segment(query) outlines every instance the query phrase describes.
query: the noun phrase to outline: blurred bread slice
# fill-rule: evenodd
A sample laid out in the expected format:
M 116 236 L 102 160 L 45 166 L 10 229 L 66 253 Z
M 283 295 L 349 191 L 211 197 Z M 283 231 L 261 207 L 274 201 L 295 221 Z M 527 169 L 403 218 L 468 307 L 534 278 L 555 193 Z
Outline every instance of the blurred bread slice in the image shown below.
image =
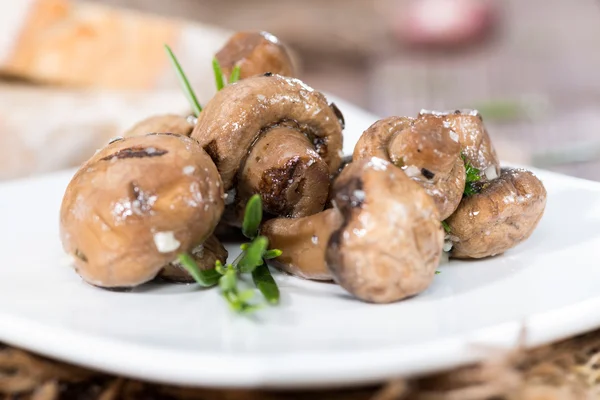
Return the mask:
M 174 88 L 178 84 L 164 51 L 164 44 L 171 45 L 194 84 L 200 86 L 213 85 L 210 76 L 212 56 L 227 39 L 227 33 L 215 28 L 89 3 L 64 0 L 22 0 L 13 2 L 0 2 L 0 69 L 0 73 L 16 76 L 33 81 L 71 86 L 116 89 L 139 89 Z

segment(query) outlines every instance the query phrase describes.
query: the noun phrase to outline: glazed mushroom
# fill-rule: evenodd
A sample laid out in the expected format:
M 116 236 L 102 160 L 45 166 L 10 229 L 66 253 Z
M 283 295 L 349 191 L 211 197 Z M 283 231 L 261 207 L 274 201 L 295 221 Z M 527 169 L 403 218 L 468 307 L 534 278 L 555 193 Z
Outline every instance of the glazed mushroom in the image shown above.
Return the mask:
M 128 130 L 124 135 L 124 137 L 130 137 L 143 136 L 150 133 L 172 133 L 186 136 L 190 136 L 194 125 L 194 120 L 190 117 L 186 117 L 174 114 L 166 114 L 162 115 L 152 116 L 141 121 Z
M 365 301 L 377 303 L 390 303 L 419 293 L 427 288 L 432 281 L 442 253 L 444 237 L 436 206 L 431 198 L 420 186 L 392 164 L 378 158 L 365 158 L 354 162 L 345 168 L 333 186 L 335 205 L 343 216 L 342 226 L 331 235 L 326 254 L 326 261 L 335 281 L 356 297 Z
M 191 250 L 190 254 L 195 261 L 199 269 L 206 270 L 214 268 L 217 260 L 224 264 L 226 263 L 228 252 L 215 235 L 212 235 L 202 244 Z M 172 282 L 183 283 L 193 283 L 194 279 L 181 264 L 178 260 L 174 260 L 162 269 L 158 276 L 160 279 Z
M 339 228 L 342 223 L 342 217 L 337 209 L 332 208 L 310 216 L 301 218 L 277 218 L 266 221 L 261 228 L 261 234 L 267 236 L 271 247 L 282 250 L 282 256 L 268 261 L 272 265 L 291 274 L 305 279 L 318 280 L 332 280 L 332 276 L 325 262 L 325 254 L 331 233 Z
M 179 253 L 188 251 L 203 243 L 212 233 L 223 212 L 223 188 L 218 172 L 211 159 L 194 140 L 184 136 L 158 134 L 118 140 L 96 154 L 78 171 L 69 184 L 63 199 L 60 215 L 61 238 L 65 251 L 74 257 L 75 267 L 84 280 L 96 286 L 111 288 L 133 287 L 153 279 L 165 265 L 174 260 Z
M 456 258 L 481 258 L 500 254 L 524 241 L 532 234 L 543 214 L 546 202 L 546 191 L 542 183 L 533 173 L 521 169 L 503 168 L 500 177 L 484 186 L 479 193 L 464 198 L 456 212 L 446 221 L 450 229 L 450 236 L 453 246 L 450 256 Z
M 342 152 L 342 124 L 338 111 L 328 104 L 324 96 L 298 80 L 275 75 L 248 78 L 219 91 L 202 112 L 191 136 L 197 140 L 212 158 L 221 175 L 227 195 L 227 199 L 234 216 L 230 222 L 240 224 L 240 211 L 248 198 L 257 192 L 261 195 L 265 212 L 276 216 L 299 217 L 311 215 L 324 209 L 329 190 L 329 176 L 340 167 Z
M 265 73 L 271 73 L 291 77 L 295 76 L 292 62 L 285 48 L 275 36 L 267 32 L 238 32 L 232 36 L 224 46 L 216 55 L 225 76 L 230 76 L 232 70 L 236 65 L 240 65 L 240 78 L 242 79 L 257 75 L 261 75 Z
M 457 110 L 446 112 L 441 112 L 422 110 L 419 117 L 437 117 L 443 120 L 444 124 L 453 132 L 458 136 L 458 140 L 461 146 L 461 150 L 466 162 L 468 162 L 474 167 L 481 171 L 481 182 L 491 181 L 500 175 L 500 163 L 488 133 L 484 126 L 482 116 L 475 110 Z
M 421 185 L 434 200 L 442 220 L 451 215 L 458 206 L 462 198 L 465 186 L 465 169 L 461 154 L 461 148 L 455 133 L 445 126 L 441 118 L 422 116 L 416 119 L 404 117 L 391 117 L 378 121 L 365 131 L 359 140 L 354 150 L 353 159 L 358 160 L 375 156 L 390 161 L 399 167 L 412 179 Z

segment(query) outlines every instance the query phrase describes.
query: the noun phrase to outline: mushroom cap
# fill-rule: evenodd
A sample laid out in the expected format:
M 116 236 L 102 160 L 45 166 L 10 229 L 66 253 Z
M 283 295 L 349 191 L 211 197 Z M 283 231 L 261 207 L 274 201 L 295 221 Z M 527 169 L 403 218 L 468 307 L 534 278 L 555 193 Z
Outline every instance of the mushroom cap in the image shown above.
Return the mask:
M 445 124 L 441 118 L 423 116 L 416 119 L 404 117 L 391 117 L 378 121 L 364 132 L 354 150 L 354 158 L 358 159 L 376 156 L 390 161 L 400 168 L 412 179 L 421 185 L 434 200 L 442 220 L 451 215 L 460 203 L 465 188 L 465 167 L 460 156 L 461 148 L 457 138 Z
M 288 127 L 293 127 L 307 136 L 318 154 L 327 164 L 329 173 L 335 172 L 341 163 L 342 151 L 342 129 L 340 120 L 323 95 L 296 79 L 276 75 L 252 77 L 227 86 L 216 94 L 203 110 L 192 133 L 192 137 L 196 139 L 212 158 L 220 173 L 227 191 L 233 186 L 235 176 L 243 165 L 249 150 L 262 133 L 285 121 Z
M 426 289 L 433 279 L 442 252 L 444 234 L 434 202 L 420 186 L 392 164 L 378 158 L 367 158 L 353 162 L 345 168 L 334 184 L 334 201 L 343 218 L 342 226 L 331 235 L 326 256 L 327 263 L 335 281 L 359 299 L 376 303 L 388 303 L 414 295 Z
M 449 129 L 458 135 L 458 140 L 462 149 L 462 153 L 467 161 L 473 166 L 481 171 L 482 175 L 482 181 L 487 181 L 492 180 L 500 175 L 500 163 L 490 137 L 483 123 L 483 119 L 477 110 L 457 110 L 445 112 L 428 111 L 422 110 L 419 117 L 437 117 L 442 119 Z
M 270 264 L 293 275 L 306 279 L 319 280 L 332 280 L 332 276 L 325 262 L 325 254 L 331 233 L 339 228 L 342 223 L 342 217 L 337 209 L 329 209 L 304 218 L 277 218 L 266 221 L 261 228 L 261 234 L 268 237 L 270 246 L 281 250 L 283 255 L 275 259 L 269 260 Z
M 131 287 L 153 279 L 163 266 L 174 260 L 178 253 L 187 251 L 204 242 L 217 224 L 223 211 L 223 189 L 218 172 L 210 158 L 195 141 L 184 136 L 157 134 L 125 139 L 112 143 L 93 156 L 75 175 L 66 189 L 60 212 L 60 227 L 62 243 L 66 252 L 74 256 L 76 271 L 88 282 L 99 287 Z
M 124 137 L 128 137 L 143 136 L 150 133 L 172 133 L 186 136 L 190 136 L 194 125 L 187 117 L 173 114 L 166 114 L 164 115 L 160 115 L 152 116 L 141 121 L 125 132 Z
M 267 32 L 236 32 L 216 55 L 224 74 L 229 77 L 235 65 L 240 65 L 240 78 L 243 79 L 256 75 L 260 75 L 269 72 L 275 74 L 292 77 L 295 76 L 293 63 L 285 48 L 281 43 L 278 38 Z
M 455 213 L 446 220 L 450 228 L 450 238 L 454 244 L 450 256 L 456 258 L 481 258 L 500 254 L 524 241 L 531 235 L 541 218 L 545 209 L 547 193 L 542 183 L 532 172 L 521 169 L 503 168 L 500 177 L 484 186 L 480 192 L 464 198 Z
M 228 256 L 228 252 L 215 235 L 211 235 L 204 243 L 191 250 L 190 254 L 195 261 L 199 269 L 204 270 L 215 268 L 215 264 L 218 259 L 224 266 Z M 181 264 L 178 260 L 174 260 L 163 268 L 157 276 L 161 279 L 172 282 L 185 283 L 193 283 L 194 279 Z

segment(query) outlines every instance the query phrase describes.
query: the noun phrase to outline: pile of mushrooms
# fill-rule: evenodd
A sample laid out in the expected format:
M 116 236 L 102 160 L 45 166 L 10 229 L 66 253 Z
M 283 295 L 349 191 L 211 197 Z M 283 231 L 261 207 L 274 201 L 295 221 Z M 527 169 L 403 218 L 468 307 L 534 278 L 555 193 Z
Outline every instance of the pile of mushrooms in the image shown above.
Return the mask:
M 194 281 L 176 260 L 179 253 L 190 253 L 202 269 L 213 268 L 217 260 L 224 263 L 228 255 L 220 240 L 240 227 L 245 204 L 252 195 L 260 194 L 265 217 L 260 230 L 283 255 L 268 261 L 272 266 L 303 279 L 334 281 L 360 300 L 377 303 L 388 303 L 416 295 L 430 286 L 444 252 L 455 258 L 482 258 L 500 254 L 529 238 L 544 212 L 546 192 L 542 183 L 529 171 L 501 167 L 480 115 L 476 111 L 422 112 L 415 118 L 393 117 L 379 120 L 364 132 L 350 157 L 342 158 L 343 114 L 324 96 L 294 77 L 294 68 L 286 50 L 274 36 L 264 32 L 244 32 L 234 35 L 216 56 L 226 74 L 239 65 L 241 80 L 218 91 L 198 117 L 171 114 L 155 116 L 142 121 L 101 150 L 80 168 L 66 190 L 60 214 L 61 237 L 65 251 L 74 257 L 75 269 L 87 283 L 104 288 L 130 288 L 158 278 L 181 283 Z M 480 172 L 476 182 L 467 181 L 467 168 Z M 474 189 L 465 194 L 467 184 Z

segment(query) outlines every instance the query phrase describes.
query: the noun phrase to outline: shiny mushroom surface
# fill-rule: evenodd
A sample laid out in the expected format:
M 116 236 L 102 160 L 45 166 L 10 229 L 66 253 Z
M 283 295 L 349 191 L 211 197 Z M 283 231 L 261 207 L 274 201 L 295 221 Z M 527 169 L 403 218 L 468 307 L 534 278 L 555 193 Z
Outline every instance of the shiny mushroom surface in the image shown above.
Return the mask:
M 364 301 L 376 303 L 389 303 L 417 294 L 426 289 L 433 280 L 443 247 L 444 235 L 435 204 L 429 195 L 400 169 L 380 158 L 365 158 L 353 162 L 344 169 L 333 186 L 335 206 L 339 209 L 343 219 L 342 226 L 331 235 L 326 255 L 326 261 L 335 281 L 354 296 Z
M 449 256 L 456 258 L 482 258 L 503 253 L 529 238 L 538 224 L 544 212 L 547 194 L 543 184 L 533 173 L 522 169 L 503 168 L 500 177 L 485 185 L 480 192 L 464 198 L 456 212 L 446 221 L 450 229 L 449 236 L 453 245 Z
M 326 264 L 325 255 L 331 234 L 342 225 L 342 217 L 337 209 L 332 208 L 310 216 L 301 218 L 276 218 L 265 222 L 261 229 L 261 234 L 267 236 L 271 247 L 282 250 L 282 256 L 268 261 L 272 265 L 291 274 L 305 279 L 318 280 L 333 280 L 332 276 Z
M 200 270 L 208 270 L 214 268 L 217 260 L 225 264 L 228 256 L 228 252 L 215 235 L 211 235 L 204 243 L 197 246 L 189 253 L 196 263 Z M 193 283 L 194 279 L 181 264 L 178 260 L 174 260 L 163 268 L 157 277 L 168 282 L 187 283 Z
M 190 136 L 194 125 L 191 118 L 173 114 L 165 114 L 163 115 L 158 115 L 147 118 L 139 122 L 127 131 L 125 132 L 124 137 L 130 137 L 143 136 L 150 133 L 168 133 L 177 134 L 185 136 Z
M 357 160 L 372 157 L 377 157 L 390 161 L 404 171 L 409 177 L 422 186 L 435 202 L 442 220 L 451 215 L 458 206 L 463 195 L 465 184 L 465 169 L 461 154 L 461 147 L 455 134 L 446 126 L 440 118 L 423 116 L 415 119 L 406 117 L 391 117 L 376 122 L 364 132 L 355 147 L 353 158 Z
M 233 35 L 216 55 L 225 76 L 229 77 L 233 69 L 236 65 L 240 65 L 240 78 L 243 79 L 256 75 L 260 75 L 268 73 L 291 77 L 295 77 L 294 67 L 291 59 L 286 49 L 277 37 L 267 32 L 261 31 L 259 32 L 238 32 Z
M 66 189 L 60 212 L 60 232 L 63 248 L 74 258 L 76 270 L 85 281 L 96 286 L 110 288 L 132 287 L 153 279 L 164 266 L 176 258 L 178 253 L 189 251 L 205 241 L 212 233 L 223 212 L 223 186 L 218 172 L 211 159 L 194 140 L 184 136 L 156 134 L 125 139 L 110 144 L 91 158 L 74 176 Z
M 489 135 L 484 125 L 482 117 L 477 110 L 458 110 L 442 112 L 422 110 L 419 117 L 435 117 L 440 118 L 449 129 L 457 135 L 465 161 L 469 162 L 473 166 L 481 171 L 481 181 L 490 181 L 496 178 L 500 175 L 500 163 L 496 152 Z
M 302 217 L 321 211 L 325 205 L 329 189 L 329 175 L 339 169 L 342 152 L 342 126 L 338 115 L 323 95 L 296 79 L 273 75 L 252 77 L 227 86 L 215 95 L 202 112 L 191 136 L 197 140 L 212 158 L 220 173 L 232 208 L 239 210 L 251 194 L 260 193 L 265 211 L 276 216 Z M 234 214 L 239 223 L 239 211 Z

